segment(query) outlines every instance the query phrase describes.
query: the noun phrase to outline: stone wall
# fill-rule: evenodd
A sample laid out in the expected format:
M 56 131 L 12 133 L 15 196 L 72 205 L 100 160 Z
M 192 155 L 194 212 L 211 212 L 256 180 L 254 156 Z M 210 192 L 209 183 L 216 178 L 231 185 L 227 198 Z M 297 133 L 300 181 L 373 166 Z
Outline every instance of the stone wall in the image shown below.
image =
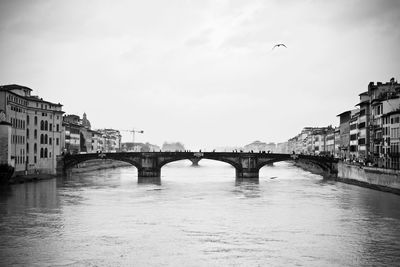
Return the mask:
M 361 166 L 356 165 L 352 165 L 340 162 L 338 165 L 338 176 L 337 180 L 347 183 L 355 184 L 371 188 L 395 193 L 400 195 L 400 171 L 396 170 L 378 168 Z

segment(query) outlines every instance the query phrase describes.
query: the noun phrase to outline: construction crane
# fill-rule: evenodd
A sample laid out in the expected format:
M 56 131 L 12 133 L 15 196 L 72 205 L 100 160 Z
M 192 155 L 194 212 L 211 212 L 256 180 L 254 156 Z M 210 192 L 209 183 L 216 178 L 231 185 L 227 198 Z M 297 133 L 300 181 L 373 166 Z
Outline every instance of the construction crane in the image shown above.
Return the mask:
M 137 130 L 134 129 L 130 130 L 120 130 L 123 131 L 132 133 L 132 143 L 136 142 L 135 141 L 135 134 L 138 133 L 142 134 L 145 132 L 142 130 Z

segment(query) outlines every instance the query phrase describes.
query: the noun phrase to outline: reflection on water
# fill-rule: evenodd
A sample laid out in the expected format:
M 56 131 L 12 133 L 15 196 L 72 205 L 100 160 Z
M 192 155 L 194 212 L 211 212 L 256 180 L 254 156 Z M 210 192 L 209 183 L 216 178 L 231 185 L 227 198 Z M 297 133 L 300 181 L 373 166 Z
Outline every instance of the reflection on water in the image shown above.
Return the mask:
M 190 167 L 191 162 L 179 162 L 163 167 L 161 180 L 138 180 L 136 168 L 125 168 L 78 174 L 60 179 L 0 188 L 0 266 L 173 266 L 294 266 L 394 266 L 400 262 L 400 223 L 399 196 L 331 181 L 284 163 L 266 167 L 261 170 L 259 179 L 235 179 L 235 170 L 229 166 L 201 160 L 198 168 Z

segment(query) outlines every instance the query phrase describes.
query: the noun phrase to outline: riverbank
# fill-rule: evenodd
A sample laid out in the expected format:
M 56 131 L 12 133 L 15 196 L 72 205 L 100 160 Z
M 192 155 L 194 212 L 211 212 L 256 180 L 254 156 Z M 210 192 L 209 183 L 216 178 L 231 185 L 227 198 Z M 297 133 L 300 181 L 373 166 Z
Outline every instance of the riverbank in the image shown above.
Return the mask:
M 42 174 L 38 173 L 40 174 L 19 175 L 16 175 L 10 178 L 9 182 L 7 183 L 12 184 L 17 184 L 30 182 L 34 182 L 42 180 L 46 180 L 56 178 L 56 175 L 48 174 Z
M 386 169 L 380 168 L 355 165 L 339 162 L 338 165 L 338 175 L 336 179 L 341 182 L 352 184 L 373 189 L 396 194 L 400 195 L 400 170 Z
M 112 160 L 100 159 L 98 160 L 93 160 L 82 163 L 73 168 L 68 172 L 73 173 L 81 173 L 99 170 L 116 168 L 121 167 L 128 167 L 133 165 L 123 162 L 114 161 Z M 8 184 L 18 184 L 23 183 L 34 182 L 44 180 L 52 179 L 57 177 L 57 175 L 52 174 L 40 173 L 35 174 L 31 174 L 25 175 L 18 174 L 10 178 Z
M 349 184 L 355 185 L 380 191 L 393 193 L 399 195 L 400 195 L 400 171 L 398 170 L 387 169 L 371 167 L 349 164 L 341 162 L 337 163 L 338 172 L 336 176 L 328 175 L 324 172 L 318 167 L 313 164 L 309 163 L 301 162 L 295 162 L 294 165 L 310 172 L 324 176 L 325 178 Z

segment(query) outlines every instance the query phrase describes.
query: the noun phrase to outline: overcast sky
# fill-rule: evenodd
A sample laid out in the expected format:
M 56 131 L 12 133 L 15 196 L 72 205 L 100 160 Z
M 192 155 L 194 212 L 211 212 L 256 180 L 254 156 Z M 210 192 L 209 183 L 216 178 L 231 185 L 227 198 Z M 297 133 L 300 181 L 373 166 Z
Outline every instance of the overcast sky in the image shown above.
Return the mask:
M 148 141 L 160 145 L 165 141 L 182 141 L 188 148 L 195 149 L 224 145 L 244 145 L 255 140 L 281 142 L 296 135 L 305 126 L 317 126 L 338 125 L 337 114 L 354 107 L 358 102 L 358 94 L 366 90 L 370 81 L 388 81 L 392 76 L 400 81 L 400 0 L 289 1 L 167 0 L 124 1 L 80 0 L 57 1 L 40 0 L 30 1 L 0 0 L 0 84 L 14 83 L 30 87 L 34 93 L 49 101 L 63 104 L 65 113 L 81 115 L 86 112 L 93 128 L 137 129 L 146 131 L 143 135 L 137 135 L 136 140 L 142 142 Z M 278 43 L 285 43 L 287 47 L 271 48 Z M 124 132 L 124 141 L 130 140 L 130 133 Z

